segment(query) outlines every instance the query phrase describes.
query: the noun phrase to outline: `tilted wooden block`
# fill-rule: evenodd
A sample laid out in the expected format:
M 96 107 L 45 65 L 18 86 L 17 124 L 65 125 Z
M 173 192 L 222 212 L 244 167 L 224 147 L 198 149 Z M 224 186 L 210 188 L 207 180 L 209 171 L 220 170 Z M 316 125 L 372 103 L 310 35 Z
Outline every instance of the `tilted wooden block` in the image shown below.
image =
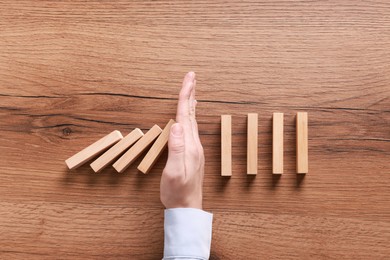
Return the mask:
M 283 174 L 283 129 L 284 117 L 283 113 L 273 113 L 273 134 L 272 141 L 273 139 L 272 146 L 272 160 L 273 164 L 272 169 L 273 174 Z
M 258 114 L 256 113 L 249 113 L 248 115 L 247 128 L 247 174 L 251 175 L 255 175 L 257 174 L 258 166 Z
M 232 174 L 232 120 L 231 115 L 222 115 L 221 118 L 221 176 L 231 176 Z
M 92 169 L 96 172 L 100 171 L 117 158 L 139 139 L 144 135 L 142 131 L 138 128 L 136 128 L 131 132 L 102 155 L 93 162 L 90 165 Z
M 296 147 L 297 173 L 299 174 L 303 174 L 308 173 L 308 116 L 307 112 L 299 112 L 297 113 L 296 122 Z
M 117 171 L 121 173 L 127 169 L 130 165 L 133 162 L 141 155 L 143 151 L 147 149 L 152 142 L 158 137 L 162 130 L 161 129 L 158 125 L 155 125 L 140 139 L 123 155 L 113 164 L 113 166 L 116 170 Z
M 65 162 L 70 170 L 74 169 L 80 166 L 91 159 L 103 152 L 110 147 L 119 141 L 123 138 L 122 134 L 117 130 L 115 130 L 84 149 L 66 160 Z
M 156 162 L 164 150 L 164 149 L 167 145 L 168 140 L 171 128 L 171 127 L 175 122 L 175 121 L 171 119 L 167 124 L 164 129 L 150 149 L 141 162 L 137 168 L 137 169 L 145 174 L 147 174 Z

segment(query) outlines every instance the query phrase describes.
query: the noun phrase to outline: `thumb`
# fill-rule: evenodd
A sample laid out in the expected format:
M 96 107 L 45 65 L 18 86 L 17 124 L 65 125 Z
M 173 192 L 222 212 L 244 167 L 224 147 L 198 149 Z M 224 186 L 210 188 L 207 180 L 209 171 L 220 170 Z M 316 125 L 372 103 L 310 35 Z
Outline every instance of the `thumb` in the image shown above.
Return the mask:
M 179 175 L 184 173 L 184 160 L 185 144 L 184 137 L 183 128 L 180 123 L 176 123 L 172 125 L 168 141 L 168 158 L 166 166 L 167 173 L 174 175 L 180 174 Z

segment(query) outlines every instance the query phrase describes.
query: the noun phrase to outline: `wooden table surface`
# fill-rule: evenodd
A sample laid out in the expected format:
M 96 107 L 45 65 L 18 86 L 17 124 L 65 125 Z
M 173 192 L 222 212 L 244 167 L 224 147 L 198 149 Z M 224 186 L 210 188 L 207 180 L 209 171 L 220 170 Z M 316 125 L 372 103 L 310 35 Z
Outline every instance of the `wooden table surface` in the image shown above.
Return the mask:
M 164 125 L 175 116 L 176 102 L 182 79 L 188 70 L 197 72 L 198 121 L 206 158 L 204 189 L 204 208 L 214 213 L 211 259 L 386 259 L 390 253 L 390 3 L 386 1 L 197 1 L 0 1 L 0 259 L 161 259 L 163 250 L 163 207 L 159 198 L 160 175 L 166 161 L 166 152 L 148 176 L 136 171 L 139 160 L 121 175 L 110 168 L 97 175 L 86 165 L 73 172 L 67 170 L 64 160 L 95 140 L 116 129 L 126 134 L 137 126 L 146 131 L 154 124 Z M 309 112 L 309 173 L 303 178 L 297 178 L 295 171 L 295 116 L 298 111 Z M 271 171 L 271 122 L 273 112 L 285 112 L 285 173 L 279 178 L 273 178 Z M 246 115 L 250 112 L 259 113 L 259 174 L 253 178 L 246 177 Z M 220 176 L 220 114 L 231 114 L 233 118 L 233 176 L 229 179 Z

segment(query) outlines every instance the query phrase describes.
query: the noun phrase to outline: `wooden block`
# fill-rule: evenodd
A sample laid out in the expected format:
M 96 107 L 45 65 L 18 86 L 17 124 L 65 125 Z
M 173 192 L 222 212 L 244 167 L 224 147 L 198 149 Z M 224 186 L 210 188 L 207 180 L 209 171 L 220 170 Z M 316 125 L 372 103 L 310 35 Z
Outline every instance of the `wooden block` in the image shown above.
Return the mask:
M 222 115 L 221 118 L 221 176 L 231 176 L 232 174 L 232 130 L 231 132 L 232 124 L 232 120 L 231 115 Z
M 308 116 L 307 112 L 299 112 L 297 113 L 296 124 L 296 148 L 297 171 L 298 174 L 304 174 L 308 173 Z
M 272 170 L 273 174 L 283 174 L 283 130 L 284 126 L 283 125 L 284 117 L 283 113 L 273 113 L 273 134 L 272 153 L 272 157 L 273 165 Z
M 137 169 L 145 174 L 147 174 L 153 166 L 155 164 L 167 145 L 168 140 L 171 128 L 171 127 L 175 122 L 175 121 L 171 119 L 167 124 L 164 129 L 155 142 L 143 159 L 137 168 Z
M 117 171 L 121 173 L 127 169 L 131 164 L 134 161 L 141 155 L 143 151 L 147 149 L 152 142 L 158 137 L 162 130 L 161 129 L 158 125 L 155 125 L 140 139 L 123 155 L 113 164 L 113 166 Z
M 257 174 L 258 166 L 258 114 L 256 113 L 249 113 L 248 115 L 247 128 L 247 174 L 251 175 L 255 175 Z
M 136 128 L 131 132 L 102 155 L 100 157 L 90 164 L 91 168 L 96 172 L 99 172 L 109 164 L 115 160 L 117 158 L 139 139 L 144 135 L 142 131 L 138 128 Z
M 70 170 L 74 169 L 80 166 L 89 160 L 93 158 L 103 152 L 110 147 L 119 141 L 123 138 L 122 134 L 117 130 L 116 130 L 114 131 L 95 142 L 76 154 L 69 158 L 68 158 L 65 162 Z

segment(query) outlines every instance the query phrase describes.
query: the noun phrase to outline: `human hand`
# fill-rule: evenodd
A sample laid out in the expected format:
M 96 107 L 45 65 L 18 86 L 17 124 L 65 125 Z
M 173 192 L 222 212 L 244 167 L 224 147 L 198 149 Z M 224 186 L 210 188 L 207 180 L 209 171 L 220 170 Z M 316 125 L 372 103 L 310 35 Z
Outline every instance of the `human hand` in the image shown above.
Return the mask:
M 177 111 L 176 122 L 171 128 L 168 143 L 168 159 L 162 174 L 160 186 L 160 198 L 163 204 L 167 208 L 195 208 L 202 209 L 202 198 L 204 167 L 204 155 L 203 148 L 201 144 L 198 132 L 198 127 L 195 116 L 196 101 L 195 98 L 195 91 L 196 81 L 194 72 L 188 72 L 185 77 L 179 96 Z

